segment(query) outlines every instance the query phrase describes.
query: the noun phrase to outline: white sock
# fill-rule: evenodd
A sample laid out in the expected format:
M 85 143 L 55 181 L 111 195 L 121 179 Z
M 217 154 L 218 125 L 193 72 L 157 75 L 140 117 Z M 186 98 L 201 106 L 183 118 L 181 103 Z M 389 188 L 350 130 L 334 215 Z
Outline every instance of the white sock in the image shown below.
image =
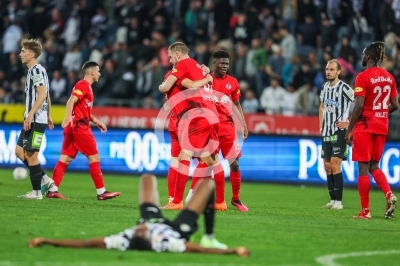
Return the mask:
M 42 181 L 41 179 L 42 183 L 43 184 L 48 183 L 50 180 L 49 175 L 48 177 L 46 173 L 45 175 L 42 176 Z
M 335 204 L 337 204 L 341 205 L 342 203 L 342 201 L 335 201 Z
M 106 190 L 104 187 L 103 188 L 97 189 L 96 190 L 98 195 L 99 195 L 103 194 Z
M 41 190 L 33 190 L 34 193 L 38 196 L 42 195 L 42 194 Z
M 169 198 L 168 202 L 171 203 L 172 202 L 174 198 L 173 197 L 169 197 Z
M 214 234 L 206 234 L 206 235 L 209 239 L 213 239 L 214 238 Z
M 191 199 L 193 194 L 193 189 L 190 189 L 185 199 L 185 203 L 187 204 Z
M 58 191 L 58 187 L 55 185 L 54 185 L 48 190 L 51 192 L 57 192 Z
M 332 200 L 331 199 L 330 204 L 335 204 L 335 200 Z

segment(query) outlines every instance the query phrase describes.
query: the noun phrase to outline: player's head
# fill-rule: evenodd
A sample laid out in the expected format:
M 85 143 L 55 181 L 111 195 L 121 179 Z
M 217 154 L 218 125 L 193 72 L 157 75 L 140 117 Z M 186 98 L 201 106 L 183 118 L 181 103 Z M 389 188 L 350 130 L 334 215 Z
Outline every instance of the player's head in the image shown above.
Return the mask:
M 229 54 L 227 51 L 223 50 L 217 50 L 219 51 L 215 51 L 212 55 L 213 59 L 214 71 L 217 75 L 224 76 L 226 73 L 229 67 Z
M 21 45 L 21 49 L 20 56 L 22 63 L 26 64 L 27 63 L 31 60 L 33 59 L 37 59 L 41 54 L 42 50 L 42 46 L 39 40 L 35 39 L 23 39 L 20 44 Z
M 170 59 L 170 63 L 174 65 L 176 65 L 182 58 L 186 58 L 188 56 L 189 52 L 189 48 L 182 42 L 176 42 L 172 44 L 171 44 L 169 48 L 168 49 L 168 55 Z
M 88 61 L 84 63 L 82 67 L 83 75 L 84 73 L 85 78 L 89 78 L 94 82 L 98 82 L 100 75 L 101 77 L 99 65 L 96 62 L 92 61 Z
M 152 249 L 151 240 L 151 236 L 150 232 L 148 228 L 145 224 L 141 224 L 137 226 L 137 227 L 130 242 L 130 249 L 137 250 L 150 250 Z
M 337 79 L 338 79 L 339 76 L 341 71 L 341 66 L 340 62 L 336 59 L 332 59 L 327 62 L 326 68 L 325 73 L 326 71 L 326 79 L 329 81 L 333 81 Z
M 365 48 L 362 54 L 362 66 L 367 66 L 367 62 L 370 61 L 372 66 L 376 66 L 384 61 L 386 57 L 385 54 L 385 47 L 384 42 L 378 41 L 379 42 L 374 42 Z

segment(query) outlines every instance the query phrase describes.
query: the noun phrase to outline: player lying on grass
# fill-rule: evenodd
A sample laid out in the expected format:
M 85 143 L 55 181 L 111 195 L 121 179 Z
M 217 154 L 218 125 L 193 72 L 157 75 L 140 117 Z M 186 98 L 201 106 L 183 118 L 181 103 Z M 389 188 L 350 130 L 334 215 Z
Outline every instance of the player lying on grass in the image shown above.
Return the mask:
M 30 247 L 38 247 L 46 244 L 60 247 L 93 248 L 125 250 L 142 250 L 162 252 L 184 253 L 235 254 L 241 257 L 249 257 L 250 251 L 243 247 L 227 249 L 226 245 L 217 242 L 216 246 L 209 238 L 203 236 L 200 245 L 189 241 L 190 236 L 198 230 L 197 221 L 200 215 L 204 213 L 206 231 L 207 235 L 213 235 L 214 219 L 214 215 L 215 185 L 213 179 L 204 179 L 197 185 L 194 191 L 193 196 L 183 211 L 182 210 L 175 220 L 171 221 L 163 217 L 159 208 L 159 197 L 156 178 L 153 175 L 145 174 L 141 177 L 139 189 L 139 196 L 141 217 L 137 226 L 127 229 L 119 234 L 85 240 L 55 240 L 43 238 L 37 238 L 31 239 L 28 243 Z M 207 242 L 202 240 L 207 238 Z

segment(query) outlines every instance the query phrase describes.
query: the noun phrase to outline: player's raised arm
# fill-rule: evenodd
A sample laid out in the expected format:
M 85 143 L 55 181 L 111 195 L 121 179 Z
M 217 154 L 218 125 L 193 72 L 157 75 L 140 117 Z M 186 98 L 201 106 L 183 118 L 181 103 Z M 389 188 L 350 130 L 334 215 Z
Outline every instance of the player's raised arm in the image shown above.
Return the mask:
M 178 78 L 172 75 L 171 74 L 163 84 L 161 84 L 159 88 L 160 92 L 165 93 L 169 91 L 171 89 L 178 79 Z
M 43 245 L 48 245 L 60 247 L 86 248 L 94 248 L 105 249 L 106 247 L 105 243 L 104 242 L 104 237 L 98 237 L 100 238 L 96 238 L 85 240 L 55 240 L 43 238 L 38 238 L 30 239 L 28 242 L 28 246 L 32 248 L 35 247 L 39 247 Z
M 190 253 L 196 253 L 217 254 L 227 254 L 225 255 L 235 254 L 241 257 L 247 257 L 250 255 L 250 251 L 243 247 L 239 247 L 230 249 L 208 248 L 201 247 L 201 246 L 195 243 L 190 242 L 186 242 L 186 248 L 185 252 Z
M 187 78 L 184 79 L 181 83 L 181 85 L 192 90 L 194 90 L 204 86 L 212 83 L 213 79 L 211 75 L 207 74 L 207 75 L 204 79 L 193 81 Z

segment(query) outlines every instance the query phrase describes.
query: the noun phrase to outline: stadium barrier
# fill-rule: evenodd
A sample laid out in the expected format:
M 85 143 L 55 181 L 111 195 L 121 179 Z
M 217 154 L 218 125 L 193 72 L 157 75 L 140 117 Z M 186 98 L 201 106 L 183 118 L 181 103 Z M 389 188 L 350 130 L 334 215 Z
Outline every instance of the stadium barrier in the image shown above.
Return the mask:
M 279 136 L 251 135 L 243 144 L 241 141 L 243 157 L 239 160 L 243 180 L 268 182 L 315 183 L 325 184 L 326 177 L 322 159 L 320 155 L 321 149 L 321 139 L 317 138 L 294 136 Z M 161 136 L 150 130 L 110 129 L 106 134 L 101 134 L 98 129 L 93 129 L 96 138 L 103 171 L 130 174 L 139 174 L 143 172 L 151 172 L 155 174 L 165 176 L 169 168 L 170 156 L 170 141 L 169 134 L 165 131 Z M 15 167 L 22 164 L 16 157 L 14 152 L 21 126 L 15 125 L 0 124 L 0 167 Z M 57 127 L 52 131 L 46 131 L 39 157 L 40 162 L 44 168 L 52 169 L 56 163 L 59 157 L 63 136 L 61 127 Z M 381 162 L 381 168 L 387 176 L 389 183 L 398 188 L 400 179 L 400 142 L 387 142 Z M 356 185 L 357 181 L 357 164 L 351 161 L 351 148 L 350 150 L 349 159 L 343 163 L 344 183 Z M 78 155 L 76 160 L 70 165 L 69 170 L 88 171 L 87 160 L 83 155 Z M 223 161 L 226 176 L 229 176 L 229 166 L 227 162 Z M 192 161 L 192 172 L 196 163 Z
M 320 136 L 318 117 L 299 116 L 289 117 L 276 115 L 274 116 L 262 114 L 245 114 L 245 119 L 250 133 L 258 133 L 292 135 L 307 135 Z M 137 109 L 117 107 L 94 107 L 92 113 L 109 127 L 118 128 L 130 128 L 153 129 L 156 123 L 159 110 Z M 23 123 L 24 105 L 0 105 L 0 123 Z M 65 115 L 65 106 L 56 105 L 52 105 L 52 119 L 56 125 L 60 125 Z M 237 121 L 237 125 L 241 124 Z

